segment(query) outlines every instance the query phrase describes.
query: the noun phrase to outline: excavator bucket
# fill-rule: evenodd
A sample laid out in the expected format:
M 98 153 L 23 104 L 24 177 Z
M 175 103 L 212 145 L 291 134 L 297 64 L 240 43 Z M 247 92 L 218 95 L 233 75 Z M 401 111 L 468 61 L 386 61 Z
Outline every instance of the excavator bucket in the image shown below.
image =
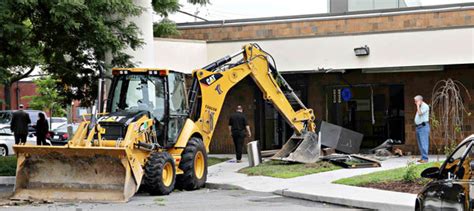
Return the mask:
M 125 148 L 101 147 L 81 147 L 53 146 L 25 146 L 15 146 L 14 148 L 18 158 L 17 166 L 15 192 L 11 199 L 18 200 L 27 200 L 66 201 L 103 202 L 126 202 L 137 191 L 137 184 L 132 175 Z
M 307 132 L 301 135 L 293 134 L 287 142 L 283 145 L 282 149 L 277 152 L 272 158 L 274 160 L 281 160 L 294 162 L 307 163 L 313 163 L 319 160 L 321 151 L 321 144 L 319 138 L 317 134 L 313 132 Z

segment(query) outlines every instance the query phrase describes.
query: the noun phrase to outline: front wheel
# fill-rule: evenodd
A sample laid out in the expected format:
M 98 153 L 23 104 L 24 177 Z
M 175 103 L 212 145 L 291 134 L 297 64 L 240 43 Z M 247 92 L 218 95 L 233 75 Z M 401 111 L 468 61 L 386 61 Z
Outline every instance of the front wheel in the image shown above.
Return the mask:
M 176 172 L 174 160 L 172 156 L 167 152 L 153 152 L 149 157 L 145 165 L 144 183 L 147 190 L 151 195 L 167 195 L 174 190 L 176 176 Z
M 203 143 L 201 139 L 194 137 L 192 137 L 188 142 L 182 154 L 181 163 L 180 161 L 179 167 L 183 172 L 183 174 L 177 176 L 177 188 L 187 190 L 195 190 L 205 186 L 207 178 L 207 154 Z
M 0 157 L 8 156 L 8 149 L 5 145 L 1 145 L 0 148 Z

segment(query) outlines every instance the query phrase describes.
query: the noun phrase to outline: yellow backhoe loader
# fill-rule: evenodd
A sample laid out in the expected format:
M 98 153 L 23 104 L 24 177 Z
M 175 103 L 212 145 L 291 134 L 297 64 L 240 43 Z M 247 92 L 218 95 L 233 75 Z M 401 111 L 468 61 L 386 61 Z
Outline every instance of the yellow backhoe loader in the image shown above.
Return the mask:
M 207 178 L 207 153 L 226 95 L 231 88 L 250 75 L 261 90 L 265 100 L 271 102 L 293 128 L 295 134 L 278 157 L 282 159 L 299 160 L 310 162 L 318 155 L 312 155 L 317 141 L 315 130 L 313 111 L 304 106 L 287 83 L 276 70 L 273 58 L 256 44 L 248 44 L 235 54 L 227 56 L 192 73 L 193 81 L 188 93 L 185 87 L 185 78 L 184 74 L 165 69 L 147 68 L 118 68 L 112 70 L 114 76 L 110 89 L 105 113 L 96 113 L 82 122 L 69 142 L 64 146 L 37 146 L 19 145 L 13 146 L 18 158 L 15 191 L 12 199 L 67 201 L 90 201 L 123 202 L 128 201 L 136 192 L 140 186 L 153 195 L 169 194 L 175 188 L 190 190 L 198 189 L 204 186 Z M 289 103 L 289 97 L 298 102 L 297 108 Z M 233 59 L 240 55 L 242 59 Z

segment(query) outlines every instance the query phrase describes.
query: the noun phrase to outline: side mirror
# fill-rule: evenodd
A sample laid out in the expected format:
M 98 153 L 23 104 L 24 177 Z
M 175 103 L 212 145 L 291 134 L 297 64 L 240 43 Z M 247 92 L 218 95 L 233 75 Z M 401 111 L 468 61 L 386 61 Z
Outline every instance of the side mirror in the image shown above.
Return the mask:
M 421 177 L 426 178 L 435 179 L 439 177 L 440 171 L 439 167 L 432 167 L 428 168 L 423 171 L 422 170 Z

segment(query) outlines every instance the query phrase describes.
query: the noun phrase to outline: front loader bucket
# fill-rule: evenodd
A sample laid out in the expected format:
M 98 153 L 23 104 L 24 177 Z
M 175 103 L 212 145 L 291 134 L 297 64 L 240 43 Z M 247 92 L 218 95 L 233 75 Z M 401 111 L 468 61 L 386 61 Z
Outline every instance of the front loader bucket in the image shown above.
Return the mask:
M 274 160 L 282 160 L 294 162 L 307 163 L 313 163 L 319 160 L 321 148 L 321 144 L 317 134 L 313 132 L 307 132 L 301 135 L 293 134 L 287 142 L 283 145 L 282 149 L 277 152 L 272 158 Z
M 15 146 L 14 148 L 18 158 L 15 191 L 12 199 L 19 200 L 73 201 L 98 202 L 126 202 L 136 192 L 137 184 L 133 178 L 132 173 L 127 157 L 125 149 L 121 148 L 103 147 L 76 147 L 72 148 L 65 146 L 29 146 Z

